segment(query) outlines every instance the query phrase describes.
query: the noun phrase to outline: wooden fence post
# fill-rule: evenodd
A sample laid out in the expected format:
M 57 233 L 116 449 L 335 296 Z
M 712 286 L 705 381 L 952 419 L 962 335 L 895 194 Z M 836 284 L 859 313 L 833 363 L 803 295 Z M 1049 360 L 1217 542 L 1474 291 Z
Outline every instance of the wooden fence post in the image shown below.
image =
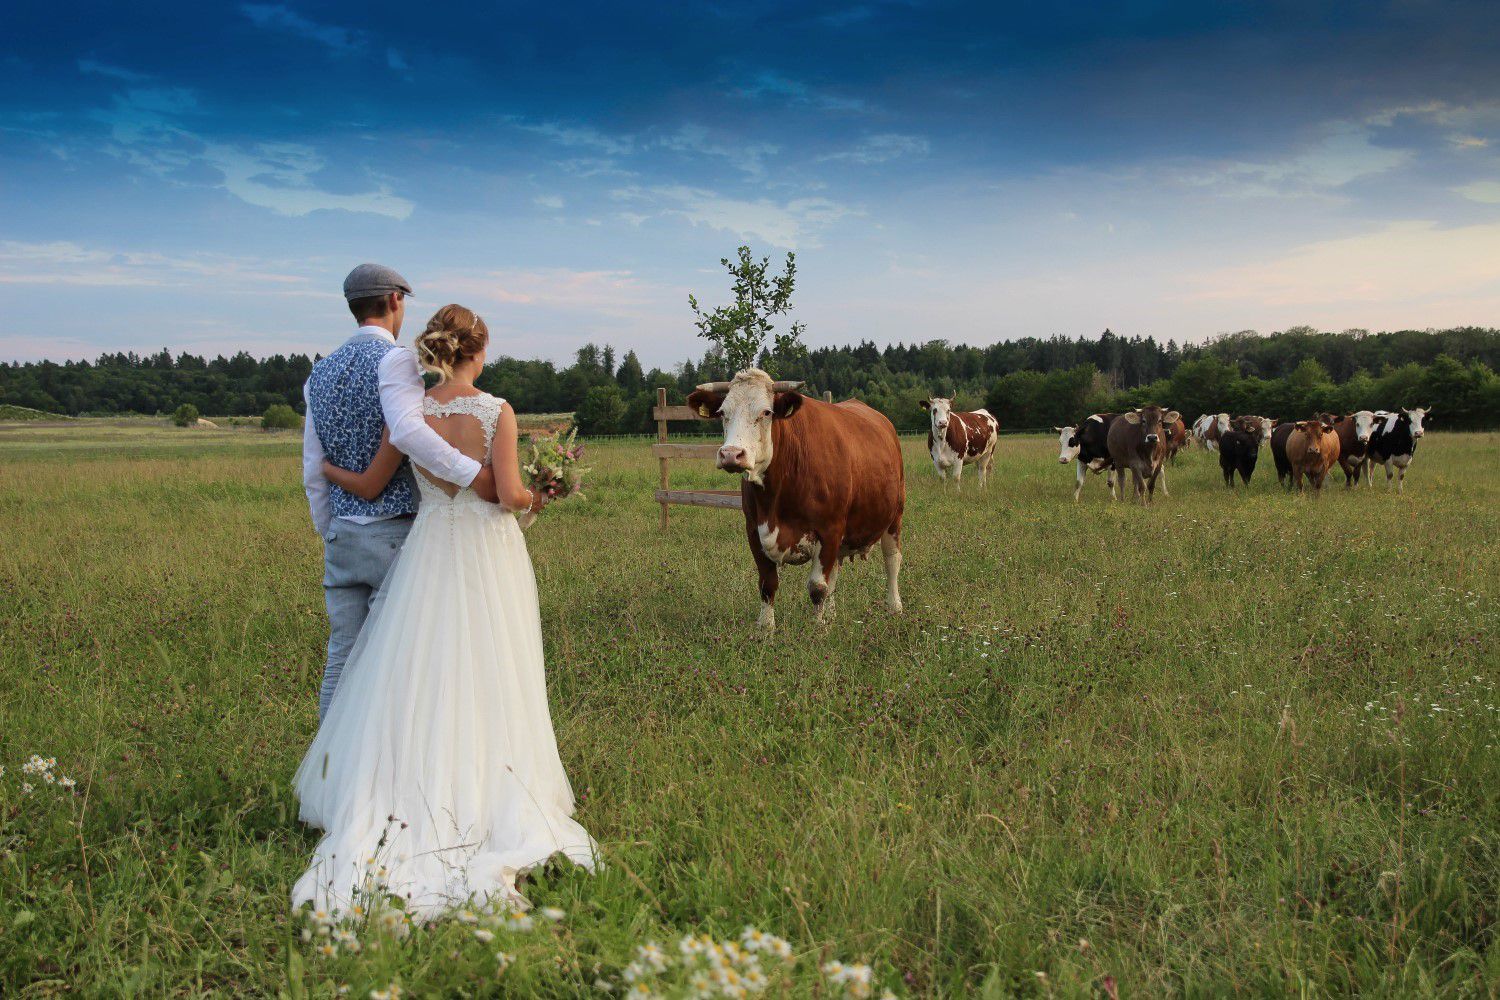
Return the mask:
M 658 443 L 666 444 L 668 438 L 668 425 L 664 415 L 667 405 L 667 389 L 659 386 L 657 393 L 657 405 L 660 418 L 657 422 L 658 430 Z M 669 488 L 669 459 L 664 455 L 659 459 L 660 473 L 660 490 L 665 493 Z M 669 504 L 663 500 L 661 507 L 660 527 L 665 530 L 668 525 L 668 512 Z

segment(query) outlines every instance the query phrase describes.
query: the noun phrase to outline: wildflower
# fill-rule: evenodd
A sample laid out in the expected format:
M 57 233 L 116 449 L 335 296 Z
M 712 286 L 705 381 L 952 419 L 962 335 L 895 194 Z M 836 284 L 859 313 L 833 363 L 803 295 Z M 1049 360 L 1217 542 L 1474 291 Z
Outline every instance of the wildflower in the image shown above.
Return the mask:
M 648 974 L 648 970 L 638 962 L 631 962 L 622 971 L 622 978 L 627 982 L 633 983 L 643 978 Z
M 478 915 L 471 910 L 464 909 L 457 912 L 455 917 L 461 924 L 472 925 L 478 923 Z
M 502 951 L 496 953 L 497 972 L 502 972 L 508 968 L 512 963 L 515 958 L 510 954 Z
M 613 991 L 613 984 L 607 980 L 600 977 L 594 981 L 593 986 L 595 990 L 605 993 L 609 993 Z
M 337 945 L 330 941 L 326 941 L 317 948 L 317 952 L 324 957 L 331 958 L 337 954 Z
M 766 935 L 751 925 L 747 925 L 741 935 L 741 939 L 748 950 L 757 951 L 766 946 Z
M 474 930 L 473 934 L 474 938 L 482 943 L 490 943 L 494 938 L 494 933 L 486 929 L 481 928 Z
M 556 923 L 561 921 L 566 917 L 566 913 L 563 909 L 555 907 L 543 907 L 540 911 L 540 915 L 548 921 Z
M 668 962 L 666 954 L 656 942 L 652 941 L 638 947 L 637 952 L 639 960 L 658 973 L 666 969 Z
M 625 995 L 633 1000 L 653 1000 L 657 996 L 646 983 L 636 983 Z
M 504 926 L 513 931 L 524 932 L 532 930 L 534 923 L 532 917 L 521 911 L 512 911 L 505 916 Z
M 28 795 L 32 793 L 34 787 L 29 783 L 23 782 L 21 786 L 21 792 Z
M 63 776 L 58 782 L 59 786 L 70 790 L 76 786 L 76 781 L 70 777 Z

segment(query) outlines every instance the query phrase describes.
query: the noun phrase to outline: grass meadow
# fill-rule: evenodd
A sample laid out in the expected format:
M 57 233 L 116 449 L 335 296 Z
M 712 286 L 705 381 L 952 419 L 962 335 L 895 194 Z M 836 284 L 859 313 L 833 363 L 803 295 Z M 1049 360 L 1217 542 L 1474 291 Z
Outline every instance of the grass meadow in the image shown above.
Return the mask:
M 320 551 L 300 490 L 296 435 L 177 430 L 137 421 L 0 428 L 0 996 L 365 996 L 398 983 L 408 996 L 574 996 L 624 993 L 621 973 L 649 940 L 675 959 L 682 934 L 737 938 L 747 923 L 791 941 L 796 963 L 775 968 L 769 996 L 835 997 L 863 992 L 818 971 L 829 960 L 870 963 L 872 991 L 921 996 L 1491 996 L 1500 985 L 1500 750 L 1500 434 L 1428 434 L 1404 491 L 1329 489 L 1319 500 L 1282 493 L 1265 452 L 1250 491 L 1225 492 L 1214 456 L 1188 452 L 1168 472 L 1172 495 L 1148 509 L 1111 502 L 1098 476 L 1076 506 L 1052 437 L 1004 437 L 989 493 L 941 489 L 918 441 L 909 439 L 903 617 L 884 613 L 879 558 L 845 567 L 833 624 L 813 622 L 802 567 L 784 571 L 775 638 L 757 636 L 754 574 L 737 512 L 677 508 L 664 535 L 651 496 L 657 473 L 644 441 L 599 444 L 589 499 L 553 507 L 530 533 L 549 644 L 549 684 L 562 757 L 608 866 L 597 875 L 548 868 L 527 893 L 565 917 L 483 941 L 457 922 L 320 953 L 286 903 L 316 836 L 298 826 L 289 780 L 314 731 L 324 637 Z M 78 784 L 67 790 L 22 770 L 36 753 Z M 725 488 L 727 477 L 682 465 L 673 482 Z M 682 991 L 670 971 L 647 987 Z

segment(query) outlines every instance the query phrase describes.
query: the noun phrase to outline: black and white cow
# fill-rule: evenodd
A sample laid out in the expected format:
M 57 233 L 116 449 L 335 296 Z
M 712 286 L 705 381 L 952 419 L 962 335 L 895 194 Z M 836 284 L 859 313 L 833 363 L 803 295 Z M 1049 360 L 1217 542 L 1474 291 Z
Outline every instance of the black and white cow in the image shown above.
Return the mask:
M 1108 427 L 1118 415 L 1113 413 L 1092 414 L 1077 426 L 1053 427 L 1059 435 L 1060 450 L 1059 461 L 1063 465 L 1071 461 L 1076 462 L 1077 474 L 1075 489 L 1075 503 L 1079 500 L 1084 483 L 1086 472 L 1105 473 L 1112 469 L 1107 443 Z M 1115 494 L 1115 484 L 1112 476 L 1106 476 L 1112 498 Z
M 1406 469 L 1413 459 L 1418 439 L 1424 436 L 1424 420 L 1432 411 L 1431 407 L 1423 408 L 1419 407 L 1392 412 L 1380 411 L 1375 414 L 1377 423 L 1370 435 L 1367 451 L 1371 474 L 1366 482 L 1373 480 L 1373 469 L 1376 464 L 1385 465 L 1388 488 L 1394 475 L 1397 479 L 1398 492 L 1404 492 L 1404 478 Z

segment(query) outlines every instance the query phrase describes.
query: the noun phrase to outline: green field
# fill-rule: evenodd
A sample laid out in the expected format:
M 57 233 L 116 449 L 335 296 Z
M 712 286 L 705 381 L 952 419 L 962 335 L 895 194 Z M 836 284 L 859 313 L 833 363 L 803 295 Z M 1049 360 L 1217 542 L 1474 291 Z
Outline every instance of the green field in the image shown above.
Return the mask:
M 1317 500 L 1281 493 L 1266 453 L 1250 492 L 1225 493 L 1210 455 L 1184 454 L 1154 508 L 1111 503 L 1096 476 L 1078 505 L 1052 438 L 1004 437 L 989 494 L 943 491 L 916 440 L 909 441 L 903 617 L 885 614 L 879 558 L 846 568 L 832 625 L 813 622 L 801 568 L 785 571 L 775 638 L 753 633 L 758 600 L 738 513 L 678 508 L 665 535 L 649 497 L 657 474 L 642 442 L 598 446 L 589 498 L 549 510 L 529 536 L 543 598 L 554 721 L 584 822 L 607 852 L 600 875 L 549 869 L 527 892 L 566 918 L 484 944 L 457 922 L 319 957 L 285 902 L 316 838 L 297 825 L 289 781 L 314 728 L 324 636 L 319 549 L 300 493 L 297 435 L 175 430 L 150 423 L 75 421 L 66 426 L 0 428 L 0 996 L 365 995 L 399 982 L 410 995 L 595 995 L 596 978 L 616 984 L 638 945 L 697 932 L 735 938 L 748 923 L 791 940 L 798 960 L 775 976 L 770 996 L 840 996 L 817 969 L 831 959 L 871 963 L 876 994 L 963 996 L 1497 995 L 1500 903 L 1500 615 L 1500 434 L 1429 434 L 1408 476 L 1406 493 L 1334 488 Z M 21 773 L 32 753 L 78 781 L 71 793 Z M 706 469 L 673 480 L 723 488 L 727 478 Z

